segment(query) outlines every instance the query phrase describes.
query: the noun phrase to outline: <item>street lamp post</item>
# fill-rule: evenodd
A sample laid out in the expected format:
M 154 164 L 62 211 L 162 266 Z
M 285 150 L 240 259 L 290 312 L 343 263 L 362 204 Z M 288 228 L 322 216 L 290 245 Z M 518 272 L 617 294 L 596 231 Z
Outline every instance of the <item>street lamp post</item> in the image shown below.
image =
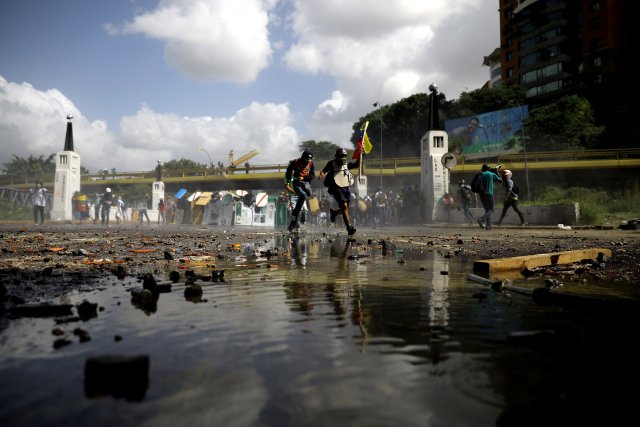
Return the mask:
M 521 135 L 523 147 L 524 160 L 525 166 L 525 175 L 527 195 L 527 201 L 530 201 L 530 189 L 529 184 L 528 163 L 526 145 L 526 141 L 524 121 L 524 116 L 523 105 L 521 105 L 519 101 L 511 99 L 507 104 L 507 106 L 515 104 L 517 105 L 520 113 L 521 123 Z
M 198 149 L 196 150 L 204 152 L 208 157 L 209 161 L 209 167 L 212 168 L 213 168 L 213 164 L 212 159 L 208 151 L 201 147 L 197 148 Z
M 372 105 L 375 107 L 379 107 L 379 111 L 378 109 L 380 120 L 380 168 L 379 172 L 380 184 L 380 190 L 381 192 L 383 187 L 382 182 L 382 173 L 383 151 L 383 143 L 382 139 L 383 133 L 383 122 L 382 107 L 379 102 L 376 102 Z

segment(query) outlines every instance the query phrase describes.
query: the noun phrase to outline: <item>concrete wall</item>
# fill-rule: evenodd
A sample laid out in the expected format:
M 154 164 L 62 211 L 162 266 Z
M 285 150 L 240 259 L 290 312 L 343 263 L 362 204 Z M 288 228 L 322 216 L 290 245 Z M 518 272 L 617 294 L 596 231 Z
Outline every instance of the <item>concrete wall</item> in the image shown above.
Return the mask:
M 577 225 L 579 220 L 579 203 L 572 204 L 538 205 L 519 206 L 520 210 L 523 214 L 527 223 L 531 225 L 555 225 L 559 224 L 570 225 Z M 520 225 L 520 219 L 513 209 L 509 208 L 502 223 L 504 225 Z M 449 221 L 443 218 L 440 220 L 444 222 L 464 224 L 466 223 L 463 212 L 452 209 Z M 492 218 L 494 224 L 499 220 L 502 210 L 502 203 L 498 202 Z M 484 208 L 472 208 L 471 211 L 476 218 L 484 215 Z

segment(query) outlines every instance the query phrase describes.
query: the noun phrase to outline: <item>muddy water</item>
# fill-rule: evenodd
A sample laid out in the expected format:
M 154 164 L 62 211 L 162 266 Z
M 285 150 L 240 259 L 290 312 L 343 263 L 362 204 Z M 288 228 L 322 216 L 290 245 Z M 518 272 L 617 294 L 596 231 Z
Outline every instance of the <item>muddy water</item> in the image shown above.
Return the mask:
M 536 304 L 526 295 L 496 292 L 467 278 L 473 261 L 463 255 L 448 257 L 437 251 L 419 251 L 373 244 L 356 245 L 342 238 L 307 236 L 291 239 L 280 236 L 265 239 L 263 244 L 243 246 L 215 266 L 224 270 L 224 281 L 199 281 L 204 293 L 199 303 L 184 299 L 184 275 L 169 293 L 161 293 L 155 311 L 145 311 L 132 304 L 129 289 L 142 285 L 134 278 L 119 280 L 113 276 L 97 278 L 90 291 L 63 295 L 55 302 L 76 304 L 86 299 L 102 307 L 95 319 L 62 323 L 50 318 L 4 319 L 0 335 L 0 425 L 7 426 L 215 426 L 311 426 L 316 425 L 397 426 L 575 425 L 602 422 L 612 425 L 629 413 L 632 396 L 623 390 L 638 379 L 638 352 L 634 345 L 636 313 L 624 304 L 569 307 Z M 85 364 L 89 358 L 106 355 L 149 356 L 148 382 L 136 398 L 86 390 Z M 52 329 L 59 328 L 72 343 L 54 351 Z M 82 344 L 72 333 L 77 327 L 86 331 L 92 339 Z M 166 282 L 169 273 L 157 266 L 155 278 Z M 522 279 L 518 286 L 535 287 L 542 284 Z M 208 268 L 199 267 L 197 274 L 209 274 Z M 270 249 L 278 256 L 263 257 Z

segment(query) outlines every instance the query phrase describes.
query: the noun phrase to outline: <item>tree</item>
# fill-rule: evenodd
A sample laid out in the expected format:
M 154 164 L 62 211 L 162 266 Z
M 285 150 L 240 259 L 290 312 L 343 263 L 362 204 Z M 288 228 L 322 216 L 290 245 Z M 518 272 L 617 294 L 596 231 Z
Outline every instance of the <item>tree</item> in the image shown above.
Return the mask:
M 25 159 L 14 154 L 13 159 L 9 162 L 4 164 L 4 175 L 11 176 L 17 181 L 23 181 L 25 184 L 39 180 L 46 181 L 53 180 L 55 172 L 55 153 L 45 159 L 43 155 L 37 157 L 32 155 Z
M 185 158 L 181 158 L 180 160 L 173 160 L 163 163 L 162 168 L 165 170 L 185 170 L 206 168 L 208 166 Z
M 591 148 L 595 146 L 604 131 L 604 127 L 595 125 L 594 112 L 588 100 L 575 95 L 570 95 L 559 99 L 546 105 L 537 108 L 531 111 L 525 125 L 527 129 L 528 145 L 532 151 L 553 151 Z
M 300 143 L 298 147 L 299 147 L 302 152 L 306 149 L 310 151 L 313 155 L 315 160 L 329 160 L 334 158 L 336 150 L 341 147 L 329 141 L 322 141 L 308 140 Z

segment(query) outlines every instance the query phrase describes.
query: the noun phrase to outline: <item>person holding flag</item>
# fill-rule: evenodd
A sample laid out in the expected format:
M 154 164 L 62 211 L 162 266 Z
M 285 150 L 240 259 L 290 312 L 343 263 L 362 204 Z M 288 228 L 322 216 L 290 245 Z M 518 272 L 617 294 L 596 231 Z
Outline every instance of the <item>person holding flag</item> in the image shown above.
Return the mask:
M 330 209 L 330 219 L 333 224 L 338 214 L 341 214 L 349 236 L 353 235 L 357 229 L 351 225 L 349 210 L 349 205 L 351 198 L 351 193 L 349 188 L 354 182 L 354 176 L 348 171 L 360 167 L 360 159 L 362 154 L 359 155 L 355 161 L 347 162 L 347 151 L 343 148 L 338 148 L 335 155 L 335 159 L 328 162 L 319 174 L 320 179 L 324 179 L 324 184 L 328 189 L 328 193 L 332 195 L 340 209 Z

